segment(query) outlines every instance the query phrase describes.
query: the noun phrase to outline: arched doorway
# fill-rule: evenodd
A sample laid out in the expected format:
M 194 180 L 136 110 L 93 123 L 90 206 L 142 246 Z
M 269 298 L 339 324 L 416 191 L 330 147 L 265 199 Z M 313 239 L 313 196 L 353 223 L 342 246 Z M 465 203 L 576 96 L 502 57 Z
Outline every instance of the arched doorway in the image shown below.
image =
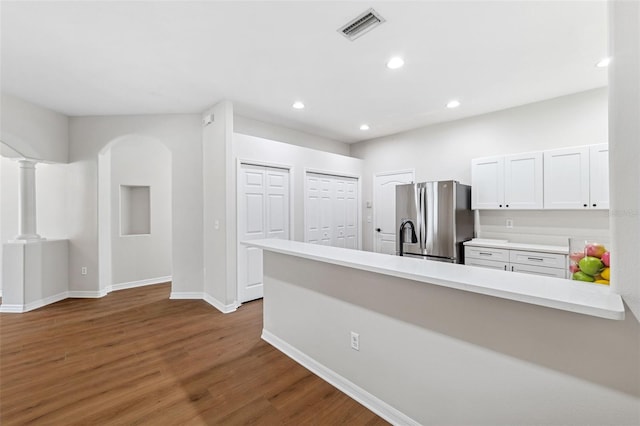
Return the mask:
M 141 135 L 132 134 L 120 137 L 110 142 L 100 151 L 98 161 L 98 206 L 99 284 L 101 294 L 110 291 L 169 281 L 172 275 L 172 153 L 160 140 Z

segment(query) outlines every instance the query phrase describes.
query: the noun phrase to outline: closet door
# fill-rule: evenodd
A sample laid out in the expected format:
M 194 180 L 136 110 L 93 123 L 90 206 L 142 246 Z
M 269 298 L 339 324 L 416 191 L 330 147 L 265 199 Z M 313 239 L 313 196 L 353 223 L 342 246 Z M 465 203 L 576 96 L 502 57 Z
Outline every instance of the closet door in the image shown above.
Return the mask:
M 354 249 L 358 248 L 358 183 L 357 179 L 350 179 L 345 182 L 346 192 L 345 199 L 346 207 L 345 230 L 345 244 L 346 248 Z
M 238 245 L 237 249 L 238 257 L 238 298 L 241 303 L 263 297 L 263 277 L 262 250 L 254 247 L 248 247 L 240 243 L 244 241 L 267 238 L 276 238 L 289 239 L 289 174 L 288 170 L 245 164 L 241 164 L 238 173 L 238 210 L 237 214 L 238 236 Z
M 332 209 L 333 217 L 332 225 L 334 238 L 331 245 L 338 247 L 346 247 L 346 182 L 342 179 L 333 179 L 334 197 Z
M 311 173 L 307 173 L 306 182 L 305 214 L 305 241 L 310 243 L 357 249 L 358 245 L 358 208 L 357 179 Z

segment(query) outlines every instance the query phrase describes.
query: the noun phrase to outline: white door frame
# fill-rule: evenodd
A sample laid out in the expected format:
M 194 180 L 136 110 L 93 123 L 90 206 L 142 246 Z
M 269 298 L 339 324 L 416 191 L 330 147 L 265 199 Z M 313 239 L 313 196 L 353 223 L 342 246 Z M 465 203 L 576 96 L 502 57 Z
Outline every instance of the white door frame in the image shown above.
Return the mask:
M 333 177 L 342 177 L 356 179 L 357 181 L 358 200 L 357 205 L 357 223 L 356 228 L 358 232 L 357 243 L 358 250 L 362 250 L 363 239 L 362 220 L 362 202 L 361 198 L 362 190 L 362 180 L 361 175 L 357 174 L 325 170 L 312 168 L 304 168 L 303 191 L 304 195 L 303 200 L 304 207 L 303 212 L 303 241 L 307 241 L 307 226 L 306 222 L 307 214 L 307 177 L 308 173 L 312 173 L 325 175 Z
M 376 208 L 377 204 L 376 195 L 376 190 L 375 186 L 376 178 L 386 176 L 400 174 L 411 173 L 413 182 L 415 182 L 415 169 L 413 168 L 411 169 L 406 169 L 374 173 L 372 180 L 373 204 L 372 221 L 372 225 L 373 225 L 371 230 L 372 234 L 372 246 L 371 248 L 373 252 L 376 252 L 376 234 L 377 234 L 375 226 L 377 222 L 376 221 Z
M 239 268 L 240 243 L 239 210 L 239 205 L 240 201 L 238 195 L 240 180 L 241 167 L 243 164 L 261 167 L 277 168 L 287 170 L 289 175 L 289 238 L 293 240 L 294 220 L 294 169 L 292 165 L 279 163 L 269 162 L 265 161 L 236 157 L 236 179 L 235 192 L 236 228 L 235 232 L 236 238 L 235 257 L 236 279 L 236 301 L 237 306 L 241 306 L 240 297 Z

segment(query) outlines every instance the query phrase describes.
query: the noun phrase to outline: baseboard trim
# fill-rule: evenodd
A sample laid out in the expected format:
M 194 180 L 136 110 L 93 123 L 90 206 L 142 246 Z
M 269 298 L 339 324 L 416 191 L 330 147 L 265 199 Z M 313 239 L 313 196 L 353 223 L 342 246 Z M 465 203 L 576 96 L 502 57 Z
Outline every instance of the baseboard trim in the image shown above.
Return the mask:
M 22 313 L 24 312 L 23 307 L 24 309 L 24 305 L 10 304 L 2 303 L 0 306 L 0 313 Z
M 204 293 L 200 292 L 172 292 L 171 291 L 169 299 L 180 300 L 189 300 L 196 299 L 200 300 L 204 298 Z
M 350 381 L 284 341 L 267 330 L 263 329 L 261 338 L 289 357 L 321 378 L 346 394 L 366 407 L 390 423 L 396 425 L 403 425 L 420 426 L 420 424 L 400 411 Z
M 68 292 L 63 292 L 58 294 L 57 294 L 22 305 L 18 304 L 13 304 L 9 305 L 5 304 L 0 305 L 0 313 L 23 313 L 31 311 L 42 307 L 68 298 Z
M 107 290 L 109 289 L 102 289 L 98 291 L 69 291 L 68 293 L 68 297 L 71 298 L 101 298 L 107 295 L 109 291 Z
M 205 301 L 220 311 L 225 314 L 230 313 L 236 311 L 239 305 L 236 301 L 231 304 L 225 304 L 220 301 L 212 296 L 204 292 L 203 300 Z
M 143 286 L 164 283 L 172 281 L 172 276 L 163 276 L 165 277 L 160 277 L 130 282 L 114 284 L 110 286 L 110 291 L 116 291 L 126 289 L 134 288 Z
M 68 298 L 68 292 L 67 291 L 51 296 L 26 304 L 23 312 L 26 312 L 42 307 Z

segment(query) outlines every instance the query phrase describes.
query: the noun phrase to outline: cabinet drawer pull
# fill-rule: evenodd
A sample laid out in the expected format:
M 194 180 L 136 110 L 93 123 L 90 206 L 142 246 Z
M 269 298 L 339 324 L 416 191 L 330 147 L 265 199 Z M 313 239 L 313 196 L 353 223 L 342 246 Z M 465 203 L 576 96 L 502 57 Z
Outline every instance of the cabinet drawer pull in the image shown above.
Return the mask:
M 507 271 L 507 266 L 506 263 L 504 266 L 504 270 Z
M 529 260 L 540 261 L 544 261 L 544 259 L 542 258 L 530 257 L 526 258 Z
M 480 255 L 491 256 L 493 255 L 493 253 L 487 252 L 479 252 Z

